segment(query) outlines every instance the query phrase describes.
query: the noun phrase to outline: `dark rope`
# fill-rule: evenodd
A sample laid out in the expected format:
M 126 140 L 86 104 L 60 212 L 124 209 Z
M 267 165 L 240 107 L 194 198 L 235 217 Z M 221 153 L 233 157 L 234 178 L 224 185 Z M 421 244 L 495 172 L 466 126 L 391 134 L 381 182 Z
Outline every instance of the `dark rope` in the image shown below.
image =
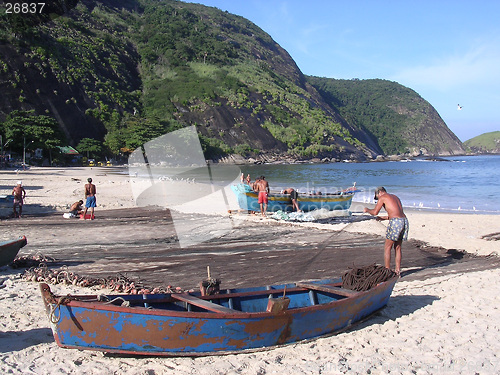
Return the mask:
M 23 268 L 34 267 L 38 266 L 42 263 L 51 263 L 57 261 L 53 258 L 39 253 L 34 254 L 36 255 L 29 255 L 19 256 L 15 258 L 13 262 L 9 263 L 12 268 Z
M 373 264 L 373 265 L 362 267 L 353 267 L 342 276 L 342 287 L 348 289 L 356 291 L 365 291 L 370 289 L 382 282 L 384 282 L 396 276 L 395 272 L 380 265 Z

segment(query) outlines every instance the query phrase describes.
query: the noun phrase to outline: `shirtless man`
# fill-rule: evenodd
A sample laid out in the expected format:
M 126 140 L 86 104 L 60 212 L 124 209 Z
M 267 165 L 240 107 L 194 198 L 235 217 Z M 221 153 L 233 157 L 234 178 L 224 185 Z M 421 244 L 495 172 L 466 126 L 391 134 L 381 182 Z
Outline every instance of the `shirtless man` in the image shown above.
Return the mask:
M 88 177 L 87 181 L 89 182 L 85 185 L 85 196 L 86 200 L 85 209 L 83 215 L 83 221 L 84 219 L 85 221 L 88 208 L 92 209 L 91 210 L 91 220 L 95 219 L 94 218 L 94 209 L 96 206 L 96 188 L 94 184 L 92 184 L 92 179 Z
M 260 176 L 255 182 L 253 187 L 256 192 L 258 192 L 258 202 L 260 205 L 261 215 L 264 216 L 267 210 L 268 203 L 269 185 L 264 176 Z
M 384 247 L 384 259 L 385 267 L 390 269 L 391 255 L 392 246 L 394 247 L 395 253 L 395 272 L 399 275 L 401 271 L 402 247 L 402 241 L 407 240 L 409 227 L 408 221 L 403 211 L 403 208 L 400 199 L 395 195 L 387 193 L 385 187 L 379 187 L 376 189 L 374 199 L 378 201 L 374 209 L 363 208 L 365 212 L 375 216 L 379 213 L 382 207 L 384 208 L 388 215 L 386 216 L 377 216 L 377 221 L 378 220 L 389 220 L 389 222 L 386 233 L 386 239 Z
M 21 218 L 23 205 L 26 194 L 25 190 L 22 186 L 22 181 L 18 181 L 16 186 L 13 189 L 12 194 L 14 197 L 13 208 L 13 212 L 14 218 L 19 217 L 17 218 Z M 19 207 L 19 213 L 18 215 L 16 208 Z
M 299 208 L 298 201 L 297 203 L 298 196 L 298 192 L 292 188 L 289 188 L 282 191 L 283 194 L 289 194 L 291 198 L 292 206 L 293 209 L 296 209 L 297 212 L 302 212 Z
M 83 212 L 82 210 L 83 200 L 79 200 L 71 205 L 70 209 L 70 213 L 76 216 L 82 214 Z

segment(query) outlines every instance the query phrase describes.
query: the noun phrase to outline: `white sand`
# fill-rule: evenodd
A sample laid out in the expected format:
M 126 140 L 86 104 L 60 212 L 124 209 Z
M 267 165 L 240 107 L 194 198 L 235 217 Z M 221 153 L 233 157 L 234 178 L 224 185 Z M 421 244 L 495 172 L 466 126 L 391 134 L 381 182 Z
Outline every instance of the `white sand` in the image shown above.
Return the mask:
M 500 343 L 498 339 L 500 331 L 500 269 L 483 271 L 432 277 L 424 281 L 401 281 L 397 283 L 389 304 L 381 313 L 350 331 L 334 336 L 257 353 L 203 358 L 135 358 L 106 356 L 97 352 L 62 349 L 56 346 L 43 308 L 37 284 L 20 281 L 17 271 L 4 266 L 0 271 L 0 320 L 0 372 L 18 374 L 239 374 L 338 374 L 342 373 L 401 374 L 500 374 Z M 128 176 L 111 174 L 107 168 L 34 169 L 17 174 L 12 171 L 0 172 L 0 195 L 9 194 L 16 181 L 22 179 L 28 194 L 25 213 L 30 214 L 54 209 L 63 212 L 74 200 L 83 199 L 83 185 L 88 177 L 92 177 L 97 187 L 98 210 L 135 206 Z M 500 251 L 499 242 L 480 239 L 485 235 L 499 231 L 497 215 L 448 214 L 409 211 L 410 236 L 433 245 L 485 255 Z M 354 224 L 334 226 L 334 230 L 347 230 L 353 232 L 383 234 L 385 228 L 375 219 Z M 52 286 L 57 294 L 91 292 L 62 286 Z M 353 204 L 353 211 L 362 212 L 361 204 Z M 236 209 L 235 200 L 230 200 L 230 208 Z M 11 211 L 9 207 L 0 209 Z

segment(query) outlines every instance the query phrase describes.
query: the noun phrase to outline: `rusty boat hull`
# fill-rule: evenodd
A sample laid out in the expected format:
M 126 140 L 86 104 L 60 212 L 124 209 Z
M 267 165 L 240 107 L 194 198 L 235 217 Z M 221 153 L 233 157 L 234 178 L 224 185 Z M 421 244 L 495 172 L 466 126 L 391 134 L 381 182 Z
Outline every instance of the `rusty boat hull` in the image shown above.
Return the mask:
M 137 355 L 172 356 L 200 356 L 255 351 L 319 337 L 340 331 L 369 316 L 386 305 L 397 279 L 396 276 L 367 291 L 357 292 L 341 288 L 341 279 L 304 282 L 254 288 L 222 290 L 219 295 L 203 296 L 197 293 L 184 293 L 137 295 L 110 295 L 103 299 L 98 296 L 55 296 L 47 284 L 40 284 L 42 296 L 56 342 L 61 347 Z M 271 309 L 271 302 L 277 302 Z

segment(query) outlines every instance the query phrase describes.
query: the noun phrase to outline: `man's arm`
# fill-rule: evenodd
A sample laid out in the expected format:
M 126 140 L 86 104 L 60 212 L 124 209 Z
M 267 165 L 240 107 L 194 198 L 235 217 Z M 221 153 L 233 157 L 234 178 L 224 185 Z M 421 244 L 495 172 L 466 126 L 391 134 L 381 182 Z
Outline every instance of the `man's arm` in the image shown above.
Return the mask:
M 382 198 L 380 198 L 377 203 L 375 207 L 372 209 L 370 209 L 366 207 L 364 208 L 364 212 L 368 213 L 373 216 L 379 215 L 378 214 L 383 206 L 385 200 Z

